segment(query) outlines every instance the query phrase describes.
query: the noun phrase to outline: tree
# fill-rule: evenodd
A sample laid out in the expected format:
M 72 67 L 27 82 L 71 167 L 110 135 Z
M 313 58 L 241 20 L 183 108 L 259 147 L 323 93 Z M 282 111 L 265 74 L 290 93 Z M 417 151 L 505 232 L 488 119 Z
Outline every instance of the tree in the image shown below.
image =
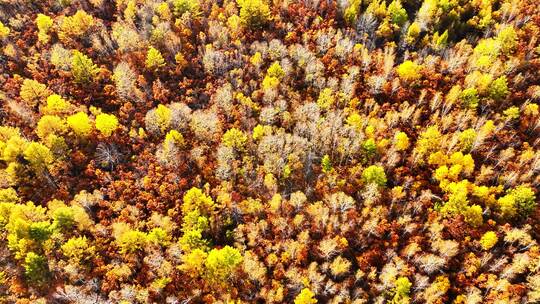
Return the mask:
M 335 277 L 339 277 L 348 273 L 352 264 L 349 260 L 340 256 L 337 256 L 332 262 L 330 266 L 330 270 L 333 276 Z
M 150 70 L 157 70 L 157 69 L 162 67 L 166 64 L 161 52 L 153 47 L 149 47 L 147 53 L 145 62 L 145 66 Z
M 483 211 L 480 205 L 473 205 L 471 206 L 466 207 L 460 212 L 463 214 L 465 222 L 466 222 L 472 226 L 475 227 L 482 225 L 483 221 Z
M 459 137 L 460 143 L 462 150 L 468 151 L 472 148 L 477 136 L 475 129 L 469 128 L 460 133 Z
M 377 151 L 377 146 L 374 139 L 373 138 L 369 138 L 362 143 L 362 147 L 368 157 L 371 157 L 375 155 Z
M 284 77 L 285 75 L 285 73 L 282 68 L 279 62 L 275 61 L 268 69 L 267 72 L 267 76 L 272 77 L 274 77 L 280 79 Z
M 258 140 L 260 139 L 266 134 L 270 134 L 272 129 L 271 128 L 270 126 L 264 126 L 259 124 L 253 128 L 252 137 L 254 140 Z
M 124 99 L 133 100 L 133 99 L 137 100 L 137 96 L 138 90 L 136 86 L 136 80 L 137 76 L 131 68 L 129 64 L 123 61 L 118 64 L 114 69 L 112 78 L 114 81 L 116 86 L 116 90 L 119 96 Z
M 95 65 L 91 59 L 82 53 L 74 49 L 71 61 L 71 71 L 73 75 L 74 79 L 76 83 L 83 84 L 91 82 L 95 79 L 99 72 L 99 68 Z
M 42 243 L 48 239 L 50 239 L 49 238 L 53 232 L 53 230 L 49 221 L 37 221 L 39 222 L 34 222 L 29 224 L 28 234 L 29 238 L 30 238 L 38 242 Z
M 385 186 L 387 181 L 386 175 L 383 168 L 380 166 L 375 165 L 371 165 L 363 170 L 362 175 L 363 180 L 367 183 L 373 183 L 378 185 L 379 186 Z
M 174 145 L 176 147 L 181 147 L 184 145 L 185 141 L 183 135 L 179 132 L 175 130 L 170 130 L 167 134 L 164 141 L 164 148 L 168 148 L 170 145 Z
M 92 125 L 90 120 L 88 116 L 85 112 L 78 112 L 75 114 L 71 115 L 67 117 L 66 122 L 67 120 L 67 125 L 72 129 L 75 134 L 76 135 L 80 137 L 85 138 L 89 136 L 92 130 Z
M 348 24 L 354 24 L 358 18 L 361 8 L 362 1 L 360 0 L 351 0 L 349 4 L 345 9 L 343 15 L 343 17 Z
M 75 218 L 75 213 L 73 209 L 69 207 L 65 206 L 61 206 L 61 207 L 55 209 L 52 214 L 53 222 L 53 226 L 58 229 L 62 231 L 68 231 L 73 228 L 73 227 L 76 223 Z
M 419 37 L 421 30 L 419 23 L 415 21 L 416 22 L 411 23 L 407 31 L 407 33 L 406 42 L 410 44 L 414 44 L 418 37 Z
M 392 23 L 393 23 L 399 26 L 403 25 L 408 19 L 408 15 L 405 9 L 403 8 L 400 0 L 393 0 L 388 6 L 388 15 L 390 16 Z
M 26 275 L 28 279 L 35 282 L 40 282 L 47 278 L 46 277 L 49 271 L 46 258 L 43 256 L 39 255 L 34 252 L 29 252 L 26 256 L 24 260 L 25 275 Z
M 409 299 L 410 299 L 409 295 L 412 284 L 407 277 L 399 277 L 395 282 L 394 295 L 392 299 L 391 303 L 396 304 L 404 304 L 409 303 Z
M 72 237 L 65 243 L 61 247 L 62 253 L 68 258 L 78 264 L 79 263 L 87 260 L 91 258 L 95 253 L 95 246 L 91 246 L 85 236 L 80 237 Z
M 262 88 L 265 90 L 276 88 L 279 86 L 280 81 L 278 78 L 269 76 L 265 76 L 262 83 Z
M 35 20 L 37 28 L 38 28 L 38 37 L 39 41 L 43 43 L 47 43 L 48 42 L 50 38 L 48 34 L 48 33 L 50 29 L 53 25 L 53 20 L 49 16 L 42 14 L 38 14 Z
M 30 164 L 35 170 L 41 170 L 46 169 L 48 165 L 52 163 L 54 159 L 52 154 L 49 148 L 40 143 L 35 142 L 31 142 L 24 151 L 24 157 Z
M 259 28 L 267 24 L 271 19 L 271 15 L 269 6 L 262 0 L 237 0 L 237 2 L 240 7 L 240 17 L 243 23 L 247 26 L 251 28 Z
M 331 171 L 332 169 L 332 164 L 330 158 L 328 154 L 325 154 L 322 159 L 321 162 L 322 171 L 325 173 L 327 173 Z
M 178 267 L 190 276 L 195 277 L 200 276 L 203 274 L 205 267 L 205 262 L 208 255 L 206 252 L 200 249 L 194 249 L 187 254 L 183 256 L 182 264 Z
M 204 239 L 202 234 L 203 230 L 196 226 L 189 226 L 189 224 L 184 224 L 182 228 L 183 232 L 183 236 L 179 239 L 179 243 L 182 249 L 186 252 L 190 252 L 196 249 L 200 249 L 206 251 L 208 250 L 209 242 L 208 240 Z M 200 218 L 205 218 L 204 216 L 200 216 Z
M 251 64 L 259 68 L 262 63 L 263 62 L 262 55 L 261 53 L 257 51 L 257 52 L 251 56 L 249 61 L 250 61 Z
M 146 113 L 145 118 L 145 125 L 147 130 L 152 134 L 156 135 L 161 134 L 167 131 L 171 126 L 173 122 L 173 114 L 177 114 L 172 109 L 164 105 L 159 104 L 156 108 L 151 110 Z
M 517 41 L 518 39 L 517 34 L 513 26 L 512 25 L 509 25 L 502 27 L 499 31 L 496 38 L 499 43 L 500 43 L 501 49 L 504 54 L 509 54 L 514 51 L 517 45 Z
M 222 282 L 232 275 L 235 269 L 239 266 L 243 259 L 242 256 L 238 250 L 227 245 L 220 249 L 213 249 L 209 252 L 205 262 L 206 274 L 210 279 L 218 282 Z
M 449 280 L 446 276 L 440 275 L 434 281 L 425 291 L 424 293 L 424 297 L 428 304 L 429 303 L 436 303 L 436 301 L 441 299 L 448 291 L 451 285 Z
M 67 127 L 64 120 L 58 116 L 54 115 L 43 115 L 37 125 L 35 132 L 41 140 L 46 139 L 49 135 L 54 134 L 56 135 L 66 133 Z
M 22 156 L 25 150 L 29 143 L 18 134 L 17 135 L 12 136 L 4 143 L 3 143 L 1 151 L 2 151 L 2 160 L 3 160 L 9 163 L 16 162 L 19 156 Z
M 140 250 L 144 249 L 147 243 L 147 234 L 143 232 L 136 230 L 129 230 L 120 234 L 120 235 L 116 240 L 117 244 L 120 248 L 120 253 L 124 254 L 129 253 L 134 253 Z
M 416 144 L 415 152 L 423 156 L 428 154 L 439 149 L 441 138 L 442 136 L 437 126 L 429 126 L 425 131 L 421 132 L 417 141 Z
M 183 201 L 182 210 L 184 214 L 188 214 L 190 212 L 194 210 L 198 210 L 201 214 L 205 215 L 209 215 L 214 208 L 214 202 L 212 198 L 203 193 L 201 189 L 194 187 L 185 193 L 183 197 Z
M 57 43 L 52 46 L 50 53 L 50 61 L 58 70 L 65 71 L 70 70 L 72 53 L 68 50 L 62 47 L 60 43 Z
M 16 191 L 12 188 L 7 188 L 5 189 L 0 189 L 0 203 L 16 203 L 20 202 L 20 198 L 18 196 Z M 2 217 L 2 219 L 0 219 L 0 225 L 7 219 Z M 5 215 L 4 213 L 3 216 Z
M 173 6 L 174 12 L 177 16 L 181 17 L 183 14 L 188 12 L 193 16 L 197 16 L 200 12 L 200 7 L 199 0 L 174 0 L 173 2 Z
M 517 208 L 515 198 L 511 195 L 508 194 L 499 198 L 498 197 L 497 203 L 501 216 L 506 219 L 510 219 L 514 217 L 517 213 Z
M 534 103 L 528 103 L 525 107 L 524 114 L 530 116 L 536 116 L 540 114 L 539 108 L 540 108 L 538 104 Z
M 494 247 L 498 240 L 498 238 L 495 232 L 491 231 L 487 231 L 489 232 L 484 233 L 480 240 L 480 244 L 483 250 L 487 250 L 486 251 Z
M 525 185 L 521 185 L 517 187 L 508 191 L 508 195 L 512 196 L 514 201 L 517 208 L 517 212 L 523 217 L 528 217 L 536 208 L 537 203 L 536 202 L 536 197 L 534 192 L 532 188 Z
M 196 139 L 207 142 L 212 142 L 218 139 L 219 134 L 221 134 L 221 122 L 217 115 L 214 111 L 206 111 L 200 110 L 196 111 L 191 115 L 189 125 L 194 134 Z
M 179 242 L 185 251 L 191 251 L 195 249 L 206 249 L 209 242 L 203 238 L 203 234 L 209 227 L 209 217 L 212 213 L 214 209 L 214 201 L 208 196 L 203 193 L 201 189 L 193 187 L 184 194 L 182 207 L 183 217 L 183 221 L 182 228 L 183 234 Z
M 394 137 L 394 145 L 397 151 L 403 151 L 409 148 L 409 139 L 406 133 L 400 131 L 396 133 Z
M 161 148 L 156 152 L 156 156 L 160 162 L 170 167 L 177 167 L 180 163 L 180 153 L 181 149 L 184 145 L 185 141 L 183 135 L 179 132 L 175 130 L 170 130 L 166 135 Z
M 420 70 L 421 72 L 421 66 L 409 60 L 407 60 L 398 66 L 397 69 L 398 76 L 402 79 L 407 82 L 412 82 L 420 79 L 422 75 L 421 76 Z
M 489 87 L 489 96 L 495 100 L 497 101 L 501 101 L 503 100 L 508 96 L 509 92 L 506 76 L 503 75 L 494 80 Z
M 231 128 L 225 132 L 222 138 L 222 141 L 223 145 L 237 149 L 243 149 L 244 146 L 247 141 L 247 136 L 240 130 L 236 128 Z
M 10 31 L 11 30 L 7 27 L 0 21 L 0 39 L 4 39 L 9 36 Z
M 157 119 L 157 123 L 159 126 L 161 131 L 164 132 L 168 129 L 172 121 L 172 113 L 171 109 L 165 106 L 160 104 L 156 109 L 155 114 Z
M 147 235 L 147 238 L 148 242 L 149 242 L 156 245 L 167 246 L 170 242 L 171 237 L 170 236 L 167 231 L 160 227 L 155 227 L 157 228 L 153 228 Z
M 330 108 L 334 105 L 335 101 L 333 90 L 330 88 L 326 88 L 321 91 L 317 100 L 317 104 L 320 108 L 325 110 Z
M 515 106 L 512 106 L 507 109 L 503 111 L 503 113 L 506 119 L 511 120 L 515 120 L 519 118 L 520 116 L 520 110 L 519 108 Z
M 25 101 L 28 105 L 32 106 L 36 105 L 45 99 L 50 93 L 46 86 L 32 79 L 25 79 L 22 84 L 20 91 L 20 95 L 21 99 Z
M 281 80 L 285 75 L 285 73 L 278 62 L 276 60 L 267 70 L 267 72 L 265 78 L 263 79 L 262 86 L 264 90 L 269 89 L 276 88 L 279 84 Z
M 46 112 L 50 114 L 61 114 L 65 113 L 70 109 L 71 105 L 70 103 L 57 94 L 53 94 L 49 96 L 48 96 L 46 100 L 47 101 L 47 105 L 45 109 Z
M 433 36 L 433 40 L 432 44 L 434 49 L 437 50 L 441 50 L 445 47 L 447 46 L 448 40 L 448 30 L 445 30 L 440 36 L 438 32 L 435 32 Z
M 314 304 L 318 302 L 315 298 L 315 294 L 308 288 L 304 288 L 295 298 L 294 300 L 294 304 Z
M 114 131 L 118 129 L 119 125 L 117 118 L 114 115 L 110 114 L 101 113 L 96 116 L 95 123 L 96 129 L 101 132 L 102 135 L 106 137 L 110 137 Z
M 72 16 L 64 17 L 60 25 L 58 34 L 59 38 L 62 42 L 67 42 L 71 39 L 80 38 L 87 34 L 94 24 L 94 18 L 83 10 L 79 10 Z

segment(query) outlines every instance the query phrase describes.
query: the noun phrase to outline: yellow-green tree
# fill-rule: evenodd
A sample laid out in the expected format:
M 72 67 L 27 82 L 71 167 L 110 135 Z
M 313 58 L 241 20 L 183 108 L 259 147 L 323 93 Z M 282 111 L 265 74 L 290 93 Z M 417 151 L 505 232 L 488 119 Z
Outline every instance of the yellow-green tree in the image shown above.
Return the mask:
M 354 0 L 350 1 L 348 6 L 345 8 L 343 16 L 345 20 L 347 23 L 352 25 L 358 18 L 361 8 L 362 1 L 360 0 Z
M 47 261 L 45 257 L 34 252 L 29 252 L 26 256 L 24 262 L 25 275 L 26 275 L 28 279 L 35 282 L 35 281 L 39 282 L 44 280 L 47 276 L 49 270 L 48 268 Z
M 173 5 L 174 13 L 179 17 L 188 12 L 193 16 L 197 16 L 200 12 L 200 7 L 199 0 L 175 0 L 173 1 Z
M 186 214 L 194 210 L 199 210 L 201 214 L 210 215 L 214 208 L 214 202 L 212 198 L 203 193 L 201 189 L 193 187 L 184 194 L 183 201 L 182 210 L 184 214 Z
M 329 173 L 332 169 L 332 163 L 330 158 L 328 154 L 325 154 L 322 159 L 321 162 L 321 167 L 323 172 L 325 173 Z
M 119 235 L 116 241 L 119 247 L 122 254 L 130 253 L 134 253 L 140 250 L 144 249 L 147 243 L 147 234 L 143 232 L 136 230 L 127 230 Z
M 155 70 L 161 67 L 165 66 L 165 61 L 160 51 L 156 49 L 153 47 L 149 47 L 147 53 L 145 62 L 145 66 L 150 70 Z
M 35 20 L 37 28 L 38 28 L 38 38 L 40 42 L 46 43 L 48 42 L 50 38 L 48 33 L 50 29 L 53 25 L 53 20 L 49 16 L 42 14 L 38 14 Z
M 243 257 L 238 250 L 229 246 L 226 246 L 220 249 L 213 249 L 209 252 L 205 262 L 206 274 L 210 279 L 214 281 L 221 282 L 225 281 L 235 270 L 242 261 Z
M 330 88 L 324 88 L 320 93 L 318 98 L 317 100 L 317 104 L 321 109 L 325 110 L 330 108 L 334 105 L 335 101 L 334 93 L 332 89 Z
M 33 142 L 28 145 L 24 151 L 24 157 L 30 164 L 34 169 L 39 170 L 46 169 L 48 165 L 50 165 L 53 161 L 53 156 L 49 148 L 42 144 L 37 142 Z
M 69 259 L 77 263 L 90 259 L 95 253 L 95 246 L 90 245 L 88 239 L 84 236 L 80 237 L 74 237 L 70 238 L 67 242 L 62 245 L 61 248 L 63 255 Z
M 410 299 L 409 295 L 412 284 L 407 277 L 399 277 L 395 282 L 394 295 L 391 302 L 389 303 L 396 304 L 404 304 L 409 303 L 409 299 Z
M 214 202 L 212 198 L 203 193 L 201 189 L 193 187 L 184 194 L 182 208 L 183 218 L 182 229 L 183 235 L 179 241 L 184 251 L 191 251 L 195 249 L 207 249 L 209 241 L 203 238 L 203 234 L 210 226 L 210 217 L 212 214 L 215 207 Z
M 380 166 L 374 165 L 372 165 L 368 167 L 362 172 L 362 177 L 365 182 L 368 183 L 374 183 L 380 186 L 385 186 L 387 181 L 386 175 L 383 168 Z
M 244 134 L 244 132 L 236 128 L 231 128 L 225 132 L 222 139 L 222 143 L 226 146 L 238 149 L 242 149 L 247 141 L 247 135 Z
M 82 84 L 94 81 L 97 76 L 99 72 L 99 68 L 95 65 L 91 59 L 82 53 L 74 49 L 71 61 L 71 71 L 73 76 L 76 83 Z
M 240 17 L 243 23 L 249 27 L 254 28 L 262 27 L 266 24 L 271 20 L 271 16 L 270 9 L 269 5 L 262 0 L 237 0 L 237 2 L 240 7 Z
M 517 33 L 515 29 L 512 25 L 508 25 L 506 26 L 505 26 L 500 29 L 496 39 L 500 44 L 501 49 L 504 54 L 508 54 L 514 51 L 517 45 L 517 42 L 518 38 Z

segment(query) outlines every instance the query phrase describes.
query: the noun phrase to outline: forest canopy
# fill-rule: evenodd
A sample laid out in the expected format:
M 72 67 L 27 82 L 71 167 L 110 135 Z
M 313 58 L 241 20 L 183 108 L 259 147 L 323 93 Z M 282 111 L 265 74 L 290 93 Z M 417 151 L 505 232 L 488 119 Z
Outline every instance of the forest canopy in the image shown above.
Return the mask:
M 534 0 L 115 0 L 0 0 L 0 303 L 252 303 L 413 304 L 540 303 L 540 108 L 540 9 Z

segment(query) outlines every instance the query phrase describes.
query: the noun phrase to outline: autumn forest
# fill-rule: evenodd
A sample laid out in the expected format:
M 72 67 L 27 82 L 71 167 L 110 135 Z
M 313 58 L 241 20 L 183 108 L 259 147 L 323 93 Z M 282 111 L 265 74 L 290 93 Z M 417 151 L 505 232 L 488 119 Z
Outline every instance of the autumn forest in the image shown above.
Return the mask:
M 540 303 L 540 87 L 540 9 L 534 0 L 17 0 L 0 0 L 0 304 L 229 303 L 431 304 Z

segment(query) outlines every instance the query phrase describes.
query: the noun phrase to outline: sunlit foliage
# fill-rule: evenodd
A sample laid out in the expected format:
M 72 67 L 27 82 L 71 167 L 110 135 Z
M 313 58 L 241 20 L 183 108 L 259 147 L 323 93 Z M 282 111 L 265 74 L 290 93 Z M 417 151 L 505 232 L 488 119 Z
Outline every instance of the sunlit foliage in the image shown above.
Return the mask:
M 540 123 L 540 9 L 535 1 L 380 0 L 308 1 L 229 0 L 12 1 L 0 2 L 0 303 L 296 303 L 487 304 L 491 303 L 540 303 L 540 251 L 539 247 Z

